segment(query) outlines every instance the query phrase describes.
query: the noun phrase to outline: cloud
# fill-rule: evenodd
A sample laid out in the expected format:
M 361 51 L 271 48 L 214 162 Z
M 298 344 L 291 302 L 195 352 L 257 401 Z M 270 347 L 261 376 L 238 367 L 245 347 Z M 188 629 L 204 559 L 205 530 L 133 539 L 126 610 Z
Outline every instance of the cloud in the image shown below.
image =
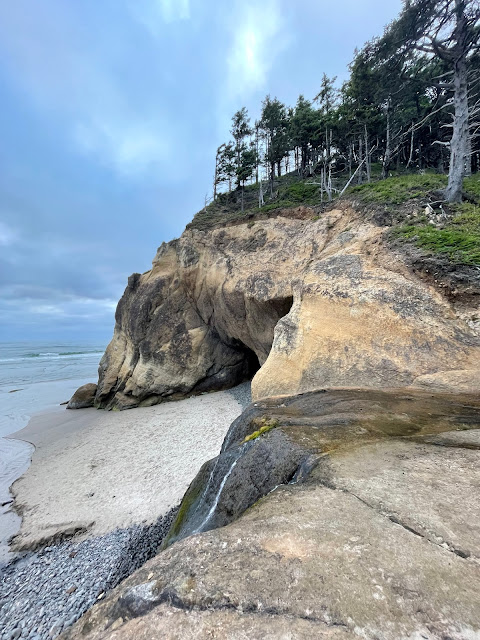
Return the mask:
M 98 299 L 66 294 L 53 289 L 41 288 L 35 291 L 32 286 L 26 296 L 22 288 L 15 289 L 8 287 L 0 287 L 0 313 L 2 317 L 2 325 L 13 326 L 17 323 L 22 324 L 52 326 L 58 321 L 67 322 L 72 324 L 81 321 L 85 323 L 99 321 L 107 328 L 112 328 L 114 321 L 114 314 L 117 303 L 113 298 Z
M 56 117 L 58 132 L 65 127 L 74 145 L 81 153 L 89 153 L 102 164 L 125 176 L 136 176 L 145 172 L 156 173 L 159 165 L 168 169 L 170 163 L 172 122 L 162 111 L 161 105 L 142 99 L 138 92 L 118 73 L 118 61 L 123 59 L 129 48 L 128 44 L 109 45 L 108 39 L 104 42 L 82 29 L 82 20 L 75 13 L 75 5 L 51 0 L 48 11 L 36 3 L 30 3 L 28 12 L 19 4 L 0 5 L 0 49 L 15 78 L 27 91 L 32 101 L 49 115 Z M 178 2 L 152 2 L 165 17 L 183 16 L 189 13 L 188 1 Z
M 132 15 L 155 39 L 161 36 L 165 23 L 170 24 L 177 21 L 181 21 L 190 19 L 190 4 L 189 0 L 127 0 L 127 6 Z
M 285 32 L 281 9 L 278 0 L 266 0 L 262 4 L 254 2 L 241 2 L 235 14 L 235 20 L 233 28 L 231 47 L 227 58 L 228 68 L 228 95 L 233 100 L 248 95 L 262 88 L 266 81 L 267 75 L 277 56 L 288 44 L 289 38 Z
M 162 165 L 172 151 L 172 145 L 165 132 L 159 123 L 130 123 L 124 122 L 114 123 L 100 119 L 91 119 L 76 123 L 74 127 L 73 136 L 78 148 L 86 153 L 96 155 L 104 165 L 113 165 L 118 172 L 126 176 L 132 176 L 144 173 L 158 165 Z
M 15 243 L 17 239 L 18 235 L 17 231 L 13 229 L 6 224 L 0 221 L 0 247 L 7 247 Z

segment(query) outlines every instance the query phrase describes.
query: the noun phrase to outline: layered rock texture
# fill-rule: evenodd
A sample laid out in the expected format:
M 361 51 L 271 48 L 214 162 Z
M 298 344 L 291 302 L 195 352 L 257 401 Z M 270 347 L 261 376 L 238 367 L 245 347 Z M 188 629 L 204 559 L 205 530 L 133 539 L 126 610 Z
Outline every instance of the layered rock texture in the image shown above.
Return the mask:
M 272 399 L 256 403 L 231 425 L 220 456 L 202 469 L 186 494 L 171 532 L 170 545 L 114 590 L 105 601 L 93 607 L 65 636 L 73 640 L 188 639 L 312 638 L 380 640 L 468 640 L 480 637 L 480 530 L 480 470 L 480 401 L 473 396 L 435 395 L 425 391 L 395 392 L 346 390 Z M 261 423 L 269 431 L 248 440 Z
M 180 238 L 160 247 L 149 272 L 132 275 L 117 309 L 115 334 L 100 364 L 96 406 L 108 408 L 126 408 L 230 386 L 256 373 L 252 386 L 254 398 L 301 393 L 315 389 L 338 387 L 391 388 L 411 385 L 419 376 L 434 375 L 441 388 L 444 372 L 457 371 L 457 379 L 479 380 L 480 343 L 475 326 L 476 304 L 453 305 L 433 283 L 410 271 L 401 255 L 386 247 L 385 239 L 388 229 L 371 223 L 346 205 L 315 219 L 313 210 L 303 207 L 282 212 L 277 217 L 209 230 L 187 229 Z

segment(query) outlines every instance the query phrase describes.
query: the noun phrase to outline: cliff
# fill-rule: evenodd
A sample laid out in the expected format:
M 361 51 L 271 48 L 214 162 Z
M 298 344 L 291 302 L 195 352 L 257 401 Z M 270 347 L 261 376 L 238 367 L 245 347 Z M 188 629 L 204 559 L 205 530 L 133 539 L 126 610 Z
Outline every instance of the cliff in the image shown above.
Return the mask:
M 318 217 L 318 209 L 300 207 L 224 226 L 191 225 L 179 239 L 161 246 L 148 273 L 132 276 L 117 309 L 115 335 L 102 360 L 96 406 L 121 409 L 233 385 L 252 375 L 253 404 L 231 425 L 219 455 L 203 465 L 185 495 L 161 551 L 66 632 L 65 639 L 126 640 L 133 638 L 304 638 L 390 640 L 421 638 L 435 640 L 477 638 L 480 631 L 478 596 L 480 589 L 479 493 L 480 401 L 479 277 L 476 266 L 457 267 L 454 262 L 397 243 L 384 217 L 345 202 Z
M 478 331 L 478 295 L 452 296 L 451 280 L 439 281 L 416 261 L 388 242 L 389 227 L 356 211 L 347 203 L 318 217 L 315 210 L 307 207 L 282 210 L 274 217 L 210 229 L 188 228 L 179 239 L 160 246 L 150 271 L 132 275 L 117 309 L 114 336 L 100 364 L 96 405 L 103 408 L 124 408 L 155 403 L 205 391 L 229 387 L 255 374 L 252 386 L 254 399 L 282 394 L 291 395 L 322 388 L 393 388 L 412 384 L 423 375 L 433 376 L 444 386 L 446 372 L 479 370 L 480 342 Z M 463 375 L 471 389 L 471 373 Z

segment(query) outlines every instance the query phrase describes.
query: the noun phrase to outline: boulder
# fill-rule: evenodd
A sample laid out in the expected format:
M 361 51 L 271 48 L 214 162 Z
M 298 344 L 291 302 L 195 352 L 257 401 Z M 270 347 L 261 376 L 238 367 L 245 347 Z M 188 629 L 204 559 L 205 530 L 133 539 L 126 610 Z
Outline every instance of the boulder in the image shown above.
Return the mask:
M 91 407 L 94 405 L 95 396 L 97 391 L 97 385 L 93 383 L 88 383 L 78 388 L 72 397 L 69 401 L 66 408 L 69 409 L 79 409 Z

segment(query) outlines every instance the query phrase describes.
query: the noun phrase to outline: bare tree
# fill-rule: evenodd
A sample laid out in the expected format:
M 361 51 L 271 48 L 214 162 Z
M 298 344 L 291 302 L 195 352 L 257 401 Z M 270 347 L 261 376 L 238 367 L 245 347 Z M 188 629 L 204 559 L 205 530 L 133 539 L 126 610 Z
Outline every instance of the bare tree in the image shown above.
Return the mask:
M 438 87 L 453 91 L 453 103 L 454 109 L 452 134 L 450 144 L 450 161 L 448 183 L 445 193 L 446 200 L 450 202 L 461 202 L 468 152 L 469 127 L 468 78 L 468 61 L 480 48 L 479 40 L 480 24 L 480 0 L 405 0 L 405 7 L 398 20 L 392 24 L 384 39 L 396 42 L 403 41 L 407 45 L 438 58 L 449 66 L 451 81 L 438 83 Z

